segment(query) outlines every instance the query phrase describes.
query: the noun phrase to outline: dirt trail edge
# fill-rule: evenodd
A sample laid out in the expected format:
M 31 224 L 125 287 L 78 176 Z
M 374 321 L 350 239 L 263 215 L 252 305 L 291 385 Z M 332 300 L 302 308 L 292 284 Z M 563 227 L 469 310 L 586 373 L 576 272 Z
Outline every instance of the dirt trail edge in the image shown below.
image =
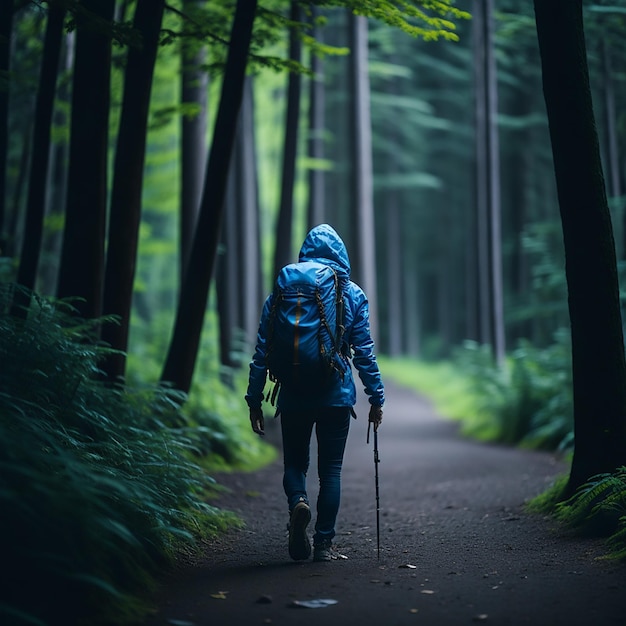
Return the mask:
M 523 512 L 524 502 L 542 492 L 565 467 L 553 455 L 482 444 L 460 438 L 455 424 L 437 417 L 429 403 L 412 392 L 388 385 L 384 421 L 379 432 L 380 560 L 376 548 L 376 512 L 373 446 L 366 446 L 367 406 L 364 402 L 357 407 L 359 419 L 351 424 L 342 480 L 342 502 L 334 545 L 348 558 L 327 563 L 293 562 L 288 558 L 286 538 L 287 509 L 282 489 L 282 465 L 280 461 L 254 474 L 218 475 L 218 481 L 230 489 L 214 504 L 238 512 L 246 522 L 246 529 L 229 533 L 209 548 L 204 559 L 167 580 L 159 593 L 159 609 L 145 626 L 175 625 L 184 626 L 257 624 L 345 626 L 351 624 L 387 626 L 473 624 L 557 626 L 626 624 L 626 566 L 601 560 L 602 542 L 564 538 L 552 520 Z M 308 494 L 314 503 L 317 491 L 315 449 L 313 445 Z M 301 608 L 292 603 L 327 598 L 337 602 L 323 608 Z M 279 424 L 269 419 L 268 437 L 279 445 Z

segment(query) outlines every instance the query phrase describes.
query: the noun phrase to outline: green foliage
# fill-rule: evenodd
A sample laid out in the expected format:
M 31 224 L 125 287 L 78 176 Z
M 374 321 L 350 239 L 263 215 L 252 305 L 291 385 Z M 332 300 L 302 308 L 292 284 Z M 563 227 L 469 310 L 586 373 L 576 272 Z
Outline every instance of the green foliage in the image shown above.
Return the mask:
M 591 478 L 588 482 L 581 486 L 573 496 L 564 502 L 558 503 L 555 508 L 555 516 L 567 526 L 585 535 L 598 536 L 608 536 L 607 547 L 611 556 L 621 559 L 626 559 L 626 467 L 620 467 L 613 473 L 600 474 Z
M 455 32 L 455 24 L 448 17 L 455 19 L 466 19 L 470 17 L 469 13 L 456 8 L 450 0 L 422 0 L 418 2 L 392 2 L 388 0 L 378 0 L 374 2 L 364 2 L 360 0 L 351 0 L 351 1 L 332 4 L 345 4 L 356 14 L 373 18 L 405 32 L 415 37 L 419 37 L 427 41 L 435 41 L 441 38 L 457 42 L 459 39 Z
M 303 21 L 292 21 L 288 16 L 290 3 L 286 0 L 263 0 L 258 4 L 250 50 L 250 67 L 253 72 L 263 69 L 309 73 L 307 65 L 289 59 L 287 55 L 286 36 L 289 31 L 295 31 L 309 54 L 324 57 L 328 55 L 345 55 L 349 50 L 344 46 L 334 46 L 317 40 L 310 34 L 312 23 L 308 4 L 303 3 Z M 373 18 L 413 36 L 428 40 L 444 39 L 458 41 L 454 20 L 470 18 L 469 13 L 456 8 L 451 0 L 421 0 L 417 2 L 380 0 L 365 2 L 361 0 L 317 0 L 314 5 L 323 9 L 347 8 L 356 14 Z M 173 2 L 167 6 L 171 17 L 176 16 L 176 22 L 169 19 L 162 33 L 162 45 L 169 45 L 178 41 L 184 41 L 190 52 L 208 42 L 208 58 L 204 67 L 211 74 L 216 75 L 222 72 L 224 68 L 235 4 L 234 0 L 225 0 L 219 3 L 199 3 L 183 10 Z M 326 15 L 319 15 L 314 25 L 323 25 L 326 21 Z
M 463 348 L 456 351 L 455 357 L 451 362 L 423 363 L 410 360 L 381 360 L 385 376 L 411 387 L 433 399 L 436 407 L 444 415 L 462 421 L 462 433 L 479 439 L 538 449 L 566 451 L 573 443 L 573 420 L 571 365 L 569 333 L 563 330 L 556 334 L 554 343 L 546 349 L 537 349 L 523 339 L 509 357 L 505 367 L 500 368 L 495 365 L 490 347 L 467 341 Z
M 543 514 L 550 514 L 554 513 L 556 507 L 560 503 L 569 478 L 567 474 L 562 474 L 556 478 L 553 484 L 544 492 L 540 494 L 527 503 L 526 510 L 532 513 Z
M 11 367 L 2 367 L 0 378 L 0 542 L 6 576 L 0 595 L 0 614 L 21 616 L 20 621 L 35 623 L 126 623 L 138 620 L 146 610 L 145 595 L 158 575 L 180 552 L 193 550 L 200 540 L 238 522 L 233 516 L 208 506 L 203 498 L 214 482 L 189 454 L 194 448 L 194 435 L 185 424 L 175 426 L 183 397 L 165 389 L 137 386 L 123 391 L 105 386 L 98 378 L 98 362 L 104 351 L 84 339 L 90 328 L 78 327 L 62 306 L 35 297 L 28 320 L 18 320 L 7 314 L 10 291 L 5 285 L 0 302 L 0 360 Z
M 555 335 L 555 342 L 546 349 L 538 349 L 526 340 L 520 340 L 517 347 L 511 354 L 505 367 L 499 368 L 495 364 L 489 347 L 466 341 L 464 349 L 457 352 L 457 364 L 466 375 L 470 377 L 474 389 L 479 398 L 479 413 L 485 417 L 487 428 L 482 432 L 487 434 L 489 439 L 508 444 L 520 444 L 526 447 L 542 449 L 567 449 L 572 443 L 573 414 L 571 370 L 571 354 L 568 331 L 561 331 Z
M 216 339 L 218 322 L 216 314 L 208 310 L 206 324 L 203 332 L 191 391 L 180 411 L 171 416 L 176 419 L 169 426 L 185 429 L 186 435 L 192 443 L 190 448 L 195 460 L 210 471 L 229 471 L 236 470 L 251 471 L 272 461 L 276 455 L 275 448 L 265 443 L 251 430 L 248 415 L 248 409 L 244 399 L 247 382 L 247 368 L 231 371 L 220 365 L 219 352 Z M 135 384 L 142 384 L 159 379 L 172 322 L 170 316 L 163 312 L 156 312 L 149 323 L 134 315 L 131 333 L 131 342 L 127 366 L 128 379 Z

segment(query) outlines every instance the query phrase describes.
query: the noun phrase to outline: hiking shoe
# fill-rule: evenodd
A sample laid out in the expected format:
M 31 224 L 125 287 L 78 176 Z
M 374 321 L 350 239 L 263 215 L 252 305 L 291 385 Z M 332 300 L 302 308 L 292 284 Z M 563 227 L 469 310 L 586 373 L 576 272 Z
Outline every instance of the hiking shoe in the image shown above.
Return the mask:
M 314 546 L 314 553 L 313 560 L 316 562 L 323 562 L 330 561 L 337 558 L 337 555 L 335 554 L 330 541 L 326 541 L 321 543 Z
M 311 519 L 311 513 L 309 505 L 302 498 L 295 506 L 291 512 L 290 516 L 289 531 L 289 554 L 293 560 L 304 560 L 308 559 L 311 553 L 311 544 L 307 532 L 307 527 Z

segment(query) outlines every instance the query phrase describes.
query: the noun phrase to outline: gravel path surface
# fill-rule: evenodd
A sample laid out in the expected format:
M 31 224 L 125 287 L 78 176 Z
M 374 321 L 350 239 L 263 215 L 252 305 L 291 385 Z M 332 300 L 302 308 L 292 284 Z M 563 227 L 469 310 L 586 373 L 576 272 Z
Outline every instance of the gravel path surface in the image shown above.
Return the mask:
M 379 432 L 380 557 L 376 548 L 376 512 L 373 447 L 366 445 L 367 407 L 364 401 L 356 408 L 360 418 L 351 424 L 342 480 L 342 502 L 334 545 L 348 558 L 325 563 L 292 562 L 287 554 L 286 531 L 287 516 L 280 461 L 256 473 L 217 476 L 218 482 L 230 488 L 214 504 L 238 512 L 246 522 L 245 529 L 228 534 L 209 548 L 203 561 L 177 572 L 160 590 L 158 611 L 145 626 L 223 626 L 256 624 L 346 626 L 351 624 L 438 626 L 472 624 L 555 626 L 626 625 L 626 566 L 601 560 L 603 542 L 568 538 L 559 532 L 553 520 L 524 512 L 524 502 L 542 492 L 565 467 L 554 455 L 478 443 L 460 438 L 455 424 L 437 417 L 429 403 L 409 391 L 388 385 L 384 421 Z M 321 608 L 304 608 L 293 603 L 320 599 L 331 599 L 337 603 Z M 309 476 L 309 498 L 315 503 L 317 476 L 314 461 Z M 269 419 L 268 438 L 279 446 L 279 424 Z

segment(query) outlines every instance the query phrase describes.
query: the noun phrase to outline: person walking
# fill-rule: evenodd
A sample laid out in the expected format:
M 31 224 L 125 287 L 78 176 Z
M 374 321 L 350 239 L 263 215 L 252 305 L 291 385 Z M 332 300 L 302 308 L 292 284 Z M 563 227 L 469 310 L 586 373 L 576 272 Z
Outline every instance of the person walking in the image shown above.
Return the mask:
M 350 263 L 346 246 L 335 230 L 328 224 L 320 224 L 307 234 L 300 251 L 298 264 L 315 262 L 331 268 L 335 274 L 343 301 L 342 331 L 338 353 L 342 366 L 341 375 L 332 376 L 325 386 L 312 385 L 308 388 L 282 381 L 278 395 L 275 417 L 280 416 L 284 463 L 283 486 L 289 508 L 289 528 L 288 551 L 293 560 L 307 560 L 311 554 L 311 544 L 307 529 L 311 519 L 311 506 L 307 495 L 306 482 L 310 461 L 310 442 L 314 426 L 317 440 L 319 489 L 313 538 L 313 561 L 329 561 L 338 557 L 332 546 L 340 503 L 341 471 L 351 416 L 355 417 L 356 390 L 350 360 L 356 369 L 370 403 L 368 419 L 376 432 L 383 420 L 384 387 L 374 350 L 374 342 L 370 332 L 368 299 L 363 290 L 350 279 Z M 269 337 L 277 294 L 275 289 L 266 299 L 261 315 L 255 351 L 251 362 L 246 397 L 252 429 L 259 435 L 264 436 L 263 394 L 268 372 L 268 357 L 271 341 Z

